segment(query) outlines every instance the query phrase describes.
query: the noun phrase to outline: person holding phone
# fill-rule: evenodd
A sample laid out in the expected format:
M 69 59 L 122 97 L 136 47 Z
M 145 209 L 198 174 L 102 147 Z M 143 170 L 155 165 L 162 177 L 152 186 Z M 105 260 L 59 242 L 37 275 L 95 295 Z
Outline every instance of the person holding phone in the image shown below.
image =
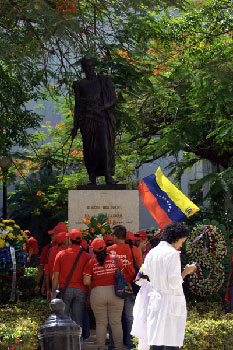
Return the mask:
M 182 223 L 172 222 L 167 225 L 164 229 L 159 244 L 154 248 L 149 251 L 141 268 L 144 274 L 148 276 L 149 281 L 146 286 L 146 293 L 141 289 L 137 297 L 134 310 L 134 321 L 132 331 L 133 335 L 143 340 L 144 349 L 148 349 L 150 345 L 152 350 L 176 350 L 183 345 L 187 312 L 185 298 L 182 286 L 183 280 L 185 276 L 195 271 L 196 265 L 186 265 L 182 273 L 181 270 L 181 264 L 179 250 L 189 234 L 188 230 Z M 144 323 L 139 322 L 144 319 Z M 142 316 L 142 308 L 144 314 Z

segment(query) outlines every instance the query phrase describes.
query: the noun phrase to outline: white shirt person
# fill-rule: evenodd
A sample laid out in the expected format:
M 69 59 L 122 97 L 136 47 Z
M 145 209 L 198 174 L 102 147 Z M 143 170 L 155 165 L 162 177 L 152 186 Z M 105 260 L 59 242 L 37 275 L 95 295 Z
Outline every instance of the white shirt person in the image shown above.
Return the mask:
M 187 313 L 185 297 L 182 289 L 183 278 L 188 274 L 193 272 L 197 267 L 188 264 L 181 274 L 181 267 L 180 254 L 178 250 L 186 239 L 188 235 L 188 231 L 184 225 L 180 223 L 173 222 L 167 225 L 164 229 L 159 245 L 152 249 L 148 254 L 141 268 L 144 274 L 148 276 L 150 281 L 145 284 L 141 289 L 136 300 L 134 310 L 134 321 L 132 329 L 132 334 L 142 340 L 145 345 L 145 349 L 151 345 L 153 350 L 160 349 L 177 349 L 183 345 Z

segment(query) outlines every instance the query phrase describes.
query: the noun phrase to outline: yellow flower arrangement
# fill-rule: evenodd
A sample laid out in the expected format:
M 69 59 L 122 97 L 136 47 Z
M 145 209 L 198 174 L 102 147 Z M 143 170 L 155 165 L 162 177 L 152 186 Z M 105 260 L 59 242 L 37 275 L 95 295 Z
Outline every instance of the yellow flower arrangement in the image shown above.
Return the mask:
M 12 239 L 14 237 L 13 233 L 9 233 L 8 236 L 9 239 Z
M 0 239 L 0 248 L 3 248 L 5 244 L 5 241 L 2 239 Z
M 1 241 L 0 248 L 2 248 L 12 246 L 22 246 L 27 243 L 26 242 L 28 238 L 24 231 L 20 229 L 20 226 L 16 224 L 14 220 L 8 219 L 10 220 L 1 220 L 0 225 L 0 237 Z
M 9 281 L 13 278 L 12 261 L 12 249 L 13 247 L 15 252 L 16 266 L 16 289 L 20 288 L 20 285 L 24 285 L 24 272 L 25 264 L 27 260 L 27 254 L 24 250 L 27 241 L 27 237 L 22 234 L 23 232 L 20 228 L 20 226 L 15 224 L 14 220 L 1 220 L 0 233 L 0 273 L 1 293 L 3 290 L 3 294 L 9 296 L 12 285 Z

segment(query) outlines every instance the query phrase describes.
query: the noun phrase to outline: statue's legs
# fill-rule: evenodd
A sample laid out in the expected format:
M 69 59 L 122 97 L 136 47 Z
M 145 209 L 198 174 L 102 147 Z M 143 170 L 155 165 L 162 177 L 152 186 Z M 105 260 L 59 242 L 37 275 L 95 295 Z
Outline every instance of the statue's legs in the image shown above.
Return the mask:
M 105 179 L 106 184 L 115 184 L 116 182 L 116 181 L 111 175 L 107 175 L 106 174 Z
M 96 185 L 97 184 L 96 179 L 97 181 L 97 177 L 95 175 L 91 174 L 89 174 L 89 179 L 88 184 L 91 184 Z

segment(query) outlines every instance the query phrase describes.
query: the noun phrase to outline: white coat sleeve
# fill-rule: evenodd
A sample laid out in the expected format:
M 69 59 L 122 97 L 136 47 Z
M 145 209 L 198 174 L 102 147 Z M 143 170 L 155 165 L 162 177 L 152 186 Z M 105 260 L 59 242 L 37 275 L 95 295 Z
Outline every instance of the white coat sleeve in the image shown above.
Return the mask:
M 151 256 L 150 251 L 146 256 L 146 257 L 143 264 L 142 265 L 140 269 L 141 271 L 142 269 L 143 274 L 148 275 L 150 271 L 150 264 Z
M 179 252 L 178 251 L 171 254 L 167 257 L 167 273 L 168 283 L 169 289 L 177 289 L 181 287 L 183 282 L 183 279 L 181 275 L 181 264 Z

